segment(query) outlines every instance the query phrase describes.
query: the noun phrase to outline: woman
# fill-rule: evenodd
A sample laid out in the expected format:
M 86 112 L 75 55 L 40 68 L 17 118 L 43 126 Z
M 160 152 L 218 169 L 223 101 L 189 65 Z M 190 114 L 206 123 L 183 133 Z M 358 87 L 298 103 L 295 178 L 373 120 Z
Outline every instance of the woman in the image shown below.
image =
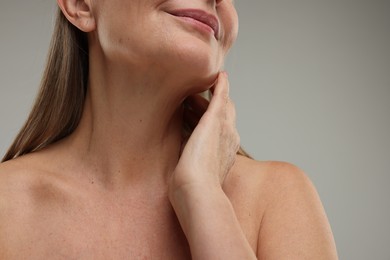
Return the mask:
M 229 96 L 228 74 L 221 72 L 225 55 L 235 40 L 238 26 L 237 15 L 231 0 L 198 0 L 190 1 L 168 0 L 58 0 L 59 12 L 47 66 L 42 82 L 41 91 L 29 118 L 0 165 L 0 259 L 257 259 L 337 259 L 332 233 L 316 191 L 302 171 L 287 163 L 253 161 L 239 147 L 239 139 L 235 126 L 235 111 Z M 210 103 L 197 94 L 207 90 L 213 92 Z

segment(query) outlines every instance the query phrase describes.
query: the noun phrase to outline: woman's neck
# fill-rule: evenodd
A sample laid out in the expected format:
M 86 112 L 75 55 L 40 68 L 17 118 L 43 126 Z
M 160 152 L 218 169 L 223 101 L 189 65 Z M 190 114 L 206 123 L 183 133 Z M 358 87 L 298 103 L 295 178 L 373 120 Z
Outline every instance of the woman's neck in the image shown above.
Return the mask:
M 182 139 L 182 102 L 186 94 L 183 88 L 173 85 L 169 85 L 161 79 L 140 73 L 133 75 L 106 73 L 91 69 L 89 85 L 83 115 L 79 125 L 75 132 L 69 137 L 67 142 L 71 147 L 73 158 L 80 161 L 84 168 L 98 179 L 106 184 L 115 185 L 125 185 L 131 183 L 143 181 L 149 182 L 165 180 L 176 165 L 179 157 Z

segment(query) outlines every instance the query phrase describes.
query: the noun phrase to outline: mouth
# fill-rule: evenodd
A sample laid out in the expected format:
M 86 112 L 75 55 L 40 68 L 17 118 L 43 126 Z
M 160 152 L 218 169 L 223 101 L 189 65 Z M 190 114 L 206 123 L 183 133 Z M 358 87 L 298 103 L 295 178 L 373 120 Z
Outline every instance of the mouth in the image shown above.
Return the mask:
M 217 17 L 202 10 L 196 9 L 182 9 L 178 10 L 175 10 L 168 13 L 172 15 L 178 17 L 189 18 L 195 20 L 209 27 L 214 32 L 214 36 L 218 41 L 219 37 L 219 21 Z

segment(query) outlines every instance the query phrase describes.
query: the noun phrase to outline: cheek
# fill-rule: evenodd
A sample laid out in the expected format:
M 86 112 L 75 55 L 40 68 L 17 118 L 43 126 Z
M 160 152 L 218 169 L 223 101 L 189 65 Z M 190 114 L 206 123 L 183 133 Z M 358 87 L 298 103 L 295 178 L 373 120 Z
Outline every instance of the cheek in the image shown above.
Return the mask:
M 228 51 L 232 46 L 237 38 L 238 32 L 238 16 L 236 11 L 234 7 L 232 5 L 228 7 L 221 11 L 221 15 L 220 16 L 223 23 L 224 29 L 224 34 L 225 39 L 224 40 L 223 45 L 226 51 Z
M 123 59 L 135 59 L 134 54 L 142 52 L 143 47 L 140 43 L 145 42 L 147 28 L 143 28 L 144 23 L 145 16 L 139 14 L 143 12 L 137 12 L 132 8 L 126 7 L 121 8 L 113 7 L 111 10 L 101 14 L 97 23 L 97 27 L 96 36 L 104 54 L 109 59 L 119 61 Z

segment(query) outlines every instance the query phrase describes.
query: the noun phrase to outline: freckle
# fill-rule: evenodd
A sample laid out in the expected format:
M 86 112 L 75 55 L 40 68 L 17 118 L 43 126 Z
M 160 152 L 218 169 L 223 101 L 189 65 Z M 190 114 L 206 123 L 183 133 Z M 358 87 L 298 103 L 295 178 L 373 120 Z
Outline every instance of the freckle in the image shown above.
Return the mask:
M 141 119 L 138 121 L 141 123 L 144 121 Z
M 91 181 L 91 184 L 94 184 L 94 181 Z

